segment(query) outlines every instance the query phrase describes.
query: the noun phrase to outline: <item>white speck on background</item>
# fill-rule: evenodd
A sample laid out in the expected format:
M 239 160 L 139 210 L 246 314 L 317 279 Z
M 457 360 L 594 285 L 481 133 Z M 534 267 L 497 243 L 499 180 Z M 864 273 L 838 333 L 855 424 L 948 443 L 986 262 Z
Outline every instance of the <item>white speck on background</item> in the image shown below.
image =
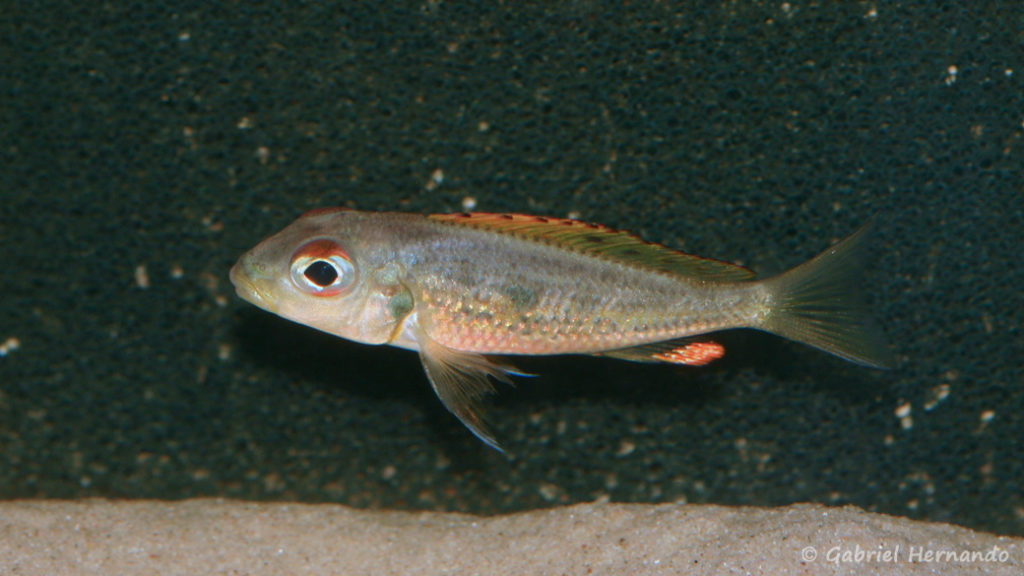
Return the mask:
M 945 81 L 946 85 L 950 85 L 954 84 L 957 80 L 958 75 L 959 71 L 957 66 L 951 65 L 946 69 L 947 75 Z
M 950 384 L 941 384 L 929 390 L 924 406 L 924 411 L 931 411 L 939 404 L 949 396 L 950 392 Z
M 16 337 L 8 337 L 0 346 L 0 357 L 5 357 L 10 353 L 20 348 L 21 344 L 20 340 Z
M 139 289 L 148 289 L 150 286 L 150 280 L 147 269 L 145 264 L 141 264 L 136 266 L 134 273 L 136 284 Z
M 985 410 L 979 415 L 980 423 L 976 433 L 982 432 L 995 417 L 996 414 L 994 410 Z
M 911 415 L 912 407 L 911 402 L 907 402 L 897 407 L 894 413 L 900 420 L 901 427 L 905 430 L 910 430 L 913 426 L 913 420 Z
M 431 191 L 437 188 L 443 183 L 444 179 L 444 174 L 442 169 L 438 168 L 432 172 L 428 181 L 425 186 L 426 190 Z
M 636 447 L 636 443 L 628 440 L 623 440 L 620 445 L 616 453 L 617 456 L 622 457 L 627 456 L 635 451 Z

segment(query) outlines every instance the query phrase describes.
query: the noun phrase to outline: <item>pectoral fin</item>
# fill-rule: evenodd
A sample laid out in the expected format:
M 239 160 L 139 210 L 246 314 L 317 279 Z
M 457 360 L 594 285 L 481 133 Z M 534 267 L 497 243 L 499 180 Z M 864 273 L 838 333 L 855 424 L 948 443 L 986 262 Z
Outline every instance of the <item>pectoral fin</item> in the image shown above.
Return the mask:
M 480 439 L 497 450 L 502 450 L 486 424 L 480 400 L 487 395 L 495 393 L 495 388 L 488 376 L 498 381 L 511 384 L 510 374 L 522 375 L 512 367 L 497 364 L 480 354 L 458 351 L 439 344 L 420 330 L 417 334 L 420 356 L 427 375 L 437 395 L 448 410 L 453 414 Z

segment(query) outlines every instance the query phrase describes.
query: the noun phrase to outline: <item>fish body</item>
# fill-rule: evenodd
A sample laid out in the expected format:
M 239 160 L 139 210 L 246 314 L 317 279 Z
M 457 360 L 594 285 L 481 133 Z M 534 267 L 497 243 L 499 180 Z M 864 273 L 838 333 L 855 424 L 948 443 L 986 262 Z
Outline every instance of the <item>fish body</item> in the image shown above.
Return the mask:
M 309 212 L 244 255 L 230 271 L 239 296 L 280 316 L 347 339 L 368 344 L 386 344 L 418 351 L 431 384 L 448 409 L 486 443 L 499 447 L 483 421 L 479 400 L 494 389 L 488 377 L 507 382 L 516 369 L 489 359 L 487 355 L 594 354 L 646 362 L 701 365 L 722 356 L 724 349 L 700 335 L 731 328 L 761 329 L 812 345 L 851 361 L 870 366 L 884 366 L 889 356 L 851 287 L 859 271 L 857 256 L 865 233 L 861 231 L 807 263 L 777 277 L 761 280 L 744 267 L 690 255 L 646 242 L 627 233 L 579 221 L 514 214 L 418 214 L 364 212 L 327 207 Z

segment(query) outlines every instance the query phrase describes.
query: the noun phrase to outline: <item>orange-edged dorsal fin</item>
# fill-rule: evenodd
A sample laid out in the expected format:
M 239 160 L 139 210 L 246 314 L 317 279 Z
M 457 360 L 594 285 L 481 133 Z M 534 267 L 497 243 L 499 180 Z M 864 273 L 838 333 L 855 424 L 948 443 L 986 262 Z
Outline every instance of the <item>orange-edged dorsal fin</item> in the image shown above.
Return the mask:
M 704 340 L 699 340 L 688 337 L 680 339 L 651 343 L 633 347 L 603 352 L 595 354 L 638 362 L 659 362 L 692 366 L 703 366 L 724 356 L 725 350 L 720 343 Z
M 347 212 L 353 210 L 349 208 L 340 206 L 328 206 L 324 207 L 314 208 L 307 211 L 301 215 L 300 219 L 315 217 L 327 214 L 331 214 L 339 212 Z
M 550 218 L 518 214 L 470 213 L 429 215 L 430 220 L 507 234 L 643 268 L 710 281 L 740 281 L 753 279 L 754 273 L 744 267 L 729 263 L 697 256 L 674 250 L 658 244 L 647 242 L 628 232 L 570 219 Z

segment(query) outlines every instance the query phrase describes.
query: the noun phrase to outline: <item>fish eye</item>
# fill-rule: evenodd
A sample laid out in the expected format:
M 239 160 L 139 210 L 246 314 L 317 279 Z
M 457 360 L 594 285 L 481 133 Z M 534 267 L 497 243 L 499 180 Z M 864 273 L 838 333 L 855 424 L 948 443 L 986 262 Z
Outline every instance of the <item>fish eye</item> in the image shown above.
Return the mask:
M 326 288 L 338 280 L 339 274 L 333 263 L 323 260 L 315 260 L 304 269 L 303 274 L 309 281 L 322 288 Z
M 351 286 L 355 278 L 355 269 L 350 257 L 335 241 L 322 239 L 309 242 L 297 249 L 291 260 L 291 278 L 294 285 L 306 293 L 318 296 L 331 296 L 341 293 Z

